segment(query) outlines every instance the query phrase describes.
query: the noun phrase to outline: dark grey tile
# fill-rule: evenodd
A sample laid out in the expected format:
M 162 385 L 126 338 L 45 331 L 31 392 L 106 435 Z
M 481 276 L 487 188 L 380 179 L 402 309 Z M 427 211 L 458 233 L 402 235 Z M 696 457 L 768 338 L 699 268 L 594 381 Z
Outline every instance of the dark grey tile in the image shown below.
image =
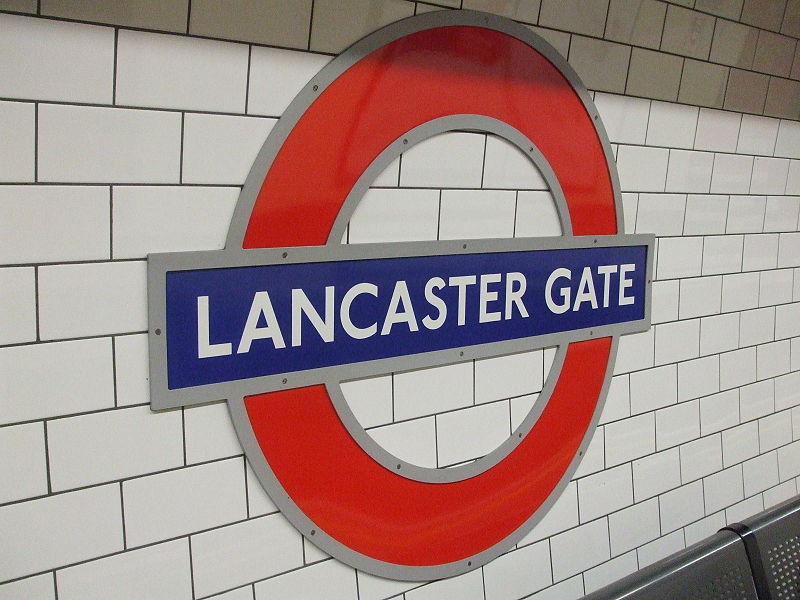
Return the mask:
M 539 24 L 543 26 L 602 38 L 605 27 L 608 5 L 608 0 L 542 0 Z
M 764 115 L 782 118 L 796 120 L 800 117 L 800 82 L 774 77 L 770 78 L 770 80 L 764 111 Z
M 678 101 L 683 103 L 706 107 L 719 108 L 723 106 L 729 70 L 728 67 L 691 59 L 687 59 L 684 65 Z
M 630 58 L 631 48 L 625 45 L 573 35 L 570 47 L 569 61 L 583 81 L 587 88 L 594 90 L 623 93 L 625 89 L 625 82 Z
M 188 0 L 41 0 L 41 14 L 72 19 L 147 29 L 185 33 L 187 28 Z
M 626 90 L 626 94 L 664 100 L 676 100 L 679 89 L 682 67 L 684 59 L 680 57 L 649 50 L 634 48 L 632 52 Z
M 667 11 L 661 49 L 673 53 L 700 59 L 707 59 L 710 51 L 714 30 L 715 17 L 677 6 L 670 6 Z
M 216 0 L 192 0 L 189 32 L 193 34 L 242 41 L 304 49 L 308 47 L 308 33 L 311 20 L 311 0 L 229 0 L 223 3 Z
M 618 42 L 657 49 L 659 45 L 664 25 L 666 10 L 666 5 L 655 0 L 611 0 L 605 34 L 606 38 Z
M 728 80 L 724 105 L 725 109 L 758 114 L 763 113 L 769 79 L 767 75 L 736 69 L 731 69 Z
M 745 0 L 740 21 L 763 29 L 779 31 L 781 27 L 787 0 Z
M 765 30 L 760 30 L 759 37 L 753 63 L 754 70 L 784 77 L 789 77 L 791 70 L 797 44 L 795 39 Z
M 758 30 L 749 26 L 720 19 L 717 22 L 710 54 L 710 61 L 716 62 L 731 66 L 749 69 L 752 65 L 758 38 Z

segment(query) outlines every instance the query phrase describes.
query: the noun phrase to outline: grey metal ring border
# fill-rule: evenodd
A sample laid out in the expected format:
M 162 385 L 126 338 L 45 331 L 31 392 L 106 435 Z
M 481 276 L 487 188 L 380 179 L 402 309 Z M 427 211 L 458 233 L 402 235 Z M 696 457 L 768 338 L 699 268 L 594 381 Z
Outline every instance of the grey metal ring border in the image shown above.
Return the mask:
M 464 114 L 441 117 L 418 126 L 396 140 L 385 149 L 362 174 L 348 195 L 333 226 L 327 242 L 328 246 L 338 245 L 356 208 L 374 180 L 395 158 L 418 143 L 442 133 L 463 130 L 494 134 L 512 143 L 537 166 L 548 185 L 555 202 L 563 235 L 571 235 L 572 231 L 564 194 L 554 172 L 537 146 L 517 129 L 499 120 L 481 115 Z M 538 419 L 549 399 L 560 372 L 566 352 L 566 346 L 561 344 L 547 378 L 547 382 L 534 405 L 519 427 L 503 442 L 488 454 L 467 464 L 448 468 L 431 468 L 413 464 L 394 455 L 374 441 L 355 417 L 343 394 L 339 381 L 327 381 L 328 393 L 341 420 L 351 435 L 366 453 L 386 468 L 405 478 L 432 483 L 448 483 L 471 478 L 495 466 L 516 448 Z
M 622 233 L 624 225 L 618 177 L 609 141 L 590 96 L 575 72 L 550 44 L 524 26 L 501 17 L 474 11 L 438 11 L 402 20 L 387 26 L 362 39 L 329 63 L 304 88 L 292 102 L 273 129 L 257 157 L 245 182 L 233 215 L 226 242 L 226 254 L 239 255 L 246 252 L 242 247 L 245 231 L 265 174 L 290 132 L 320 92 L 353 64 L 376 49 L 406 35 L 431 28 L 454 26 L 472 26 L 492 29 L 517 38 L 544 55 L 566 78 L 580 98 L 593 121 L 604 150 L 614 195 L 618 233 Z M 352 550 L 323 531 L 302 512 L 284 490 L 267 463 L 255 437 L 245 409 L 243 397 L 229 399 L 228 404 L 232 419 L 246 455 L 259 480 L 283 514 L 304 536 L 330 555 L 356 568 L 376 575 L 400 580 L 425 581 L 458 575 L 483 565 L 510 549 L 527 535 L 549 510 L 569 483 L 594 434 L 611 380 L 620 335 L 614 333 L 604 381 L 591 422 L 578 451 L 566 471 L 545 502 L 518 528 L 503 540 L 469 558 L 434 566 L 399 565 L 375 559 Z

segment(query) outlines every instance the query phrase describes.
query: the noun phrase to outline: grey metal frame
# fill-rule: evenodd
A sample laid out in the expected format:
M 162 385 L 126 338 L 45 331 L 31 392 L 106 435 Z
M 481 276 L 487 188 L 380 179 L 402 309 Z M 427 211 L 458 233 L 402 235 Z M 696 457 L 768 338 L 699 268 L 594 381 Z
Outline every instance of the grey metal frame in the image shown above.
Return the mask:
M 800 497 L 795 497 L 741 522 L 729 525 L 725 528 L 741 536 L 746 548 L 760 600 L 785 600 L 800 597 Z M 789 570 L 794 572 L 794 582 L 781 581 L 781 572 Z M 787 584 L 793 584 L 793 589 L 786 589 Z
M 334 256 L 398 256 L 404 253 L 486 252 L 525 247 L 577 247 L 594 243 L 594 237 L 573 238 L 562 190 L 550 166 L 533 143 L 507 124 L 479 115 L 455 115 L 421 125 L 390 145 L 363 174 L 345 201 L 321 255 Z M 400 476 L 431 482 L 453 481 L 476 475 L 503 459 L 533 425 L 549 399 L 549 394 L 559 377 L 568 340 L 602 336 L 612 336 L 612 347 L 602 390 L 590 425 L 574 459 L 549 498 L 520 528 L 503 540 L 468 559 L 435 566 L 419 567 L 386 563 L 353 551 L 322 531 L 292 502 L 271 470 L 258 445 L 244 407 L 244 396 L 265 391 L 266 378 L 225 384 L 225 391 L 210 385 L 189 394 L 165 394 L 164 300 L 164 284 L 166 269 L 258 264 L 263 260 L 302 261 L 304 257 L 320 256 L 319 248 L 288 248 L 280 250 L 242 250 L 242 243 L 250 215 L 264 177 L 287 136 L 317 96 L 345 70 L 376 49 L 406 35 L 434 27 L 467 26 L 490 28 L 517 38 L 543 54 L 570 82 L 595 124 L 604 151 L 615 198 L 618 232 L 624 229 L 619 183 L 610 144 L 590 95 L 573 70 L 552 46 L 525 26 L 498 16 L 472 11 L 438 11 L 396 22 L 362 39 L 323 68 L 298 94 L 271 132 L 253 164 L 234 211 L 224 251 L 148 256 L 150 369 L 153 409 L 227 398 L 232 419 L 246 455 L 259 480 L 286 517 L 304 535 L 324 551 L 354 567 L 383 577 L 421 581 L 457 575 L 486 563 L 516 544 L 540 521 L 569 482 L 587 448 L 599 420 L 611 378 L 620 334 L 649 328 L 653 236 L 635 236 L 636 242 L 649 245 L 646 319 L 635 324 L 576 332 L 573 337 L 537 338 L 538 346 L 560 344 L 551 374 L 537 404 L 511 438 L 487 457 L 464 467 L 441 470 L 418 467 L 401 462 Z M 351 250 L 340 245 L 341 236 L 356 206 L 375 176 L 403 151 L 429 137 L 454 129 L 494 133 L 508 140 L 526 154 L 542 172 L 555 199 L 565 237 L 541 240 L 529 245 L 523 241 L 473 240 L 419 244 L 358 245 Z M 344 370 L 287 377 L 287 386 L 298 386 L 305 382 L 324 383 L 345 426 L 366 452 L 382 464 L 397 466 L 397 459 L 371 441 L 346 404 L 339 385 L 341 381 L 378 373 L 454 362 L 531 349 L 531 339 L 432 353 L 406 361 L 399 359 L 378 361 Z M 623 236 L 597 237 L 596 244 L 624 245 Z
M 582 600 L 661 600 L 665 599 L 682 600 L 759 600 L 755 587 L 743 543 L 735 533 L 723 530 L 706 539 L 586 596 Z

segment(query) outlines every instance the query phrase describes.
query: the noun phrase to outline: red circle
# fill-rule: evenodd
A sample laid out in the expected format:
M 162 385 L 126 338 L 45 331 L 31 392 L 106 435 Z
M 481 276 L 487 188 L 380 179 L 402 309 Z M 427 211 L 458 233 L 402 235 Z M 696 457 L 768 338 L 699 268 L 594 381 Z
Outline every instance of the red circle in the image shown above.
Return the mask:
M 425 29 L 388 43 L 358 61 L 321 92 L 292 129 L 266 175 L 249 220 L 242 247 L 253 248 L 324 244 L 346 197 L 363 172 L 386 147 L 411 129 L 436 118 L 461 114 L 485 115 L 512 125 L 535 143 L 551 166 L 563 190 L 575 235 L 617 234 L 614 190 L 603 146 L 587 109 L 565 76 L 537 50 L 509 33 L 466 25 Z M 256 438 L 273 473 L 295 505 L 321 530 L 348 548 L 372 559 L 397 565 L 436 566 L 470 558 L 502 542 L 525 524 L 559 485 L 587 434 L 607 375 L 612 339 L 607 338 L 570 343 L 560 376 L 547 406 L 530 432 L 504 460 L 475 477 L 451 483 L 429 483 L 408 479 L 382 466 L 362 450 L 342 424 L 323 385 L 247 397 L 244 403 Z

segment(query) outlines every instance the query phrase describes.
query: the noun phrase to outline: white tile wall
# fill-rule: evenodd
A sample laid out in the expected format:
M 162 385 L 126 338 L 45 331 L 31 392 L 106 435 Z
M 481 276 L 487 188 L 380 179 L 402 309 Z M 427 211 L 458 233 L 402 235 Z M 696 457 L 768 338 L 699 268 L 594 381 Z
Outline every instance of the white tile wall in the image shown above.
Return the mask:
M 241 459 L 230 459 L 130 480 L 123 483 L 122 488 L 125 521 L 126 541 L 129 547 L 137 546 L 211 528 L 246 518 L 244 467 Z M 204 502 L 197 504 L 197 498 L 205 498 Z M 192 506 L 194 510 L 187 510 L 187 506 Z
M 0 28 L 4 32 L 0 39 L 0 93 L 1 97 L 78 102 L 111 103 L 114 81 L 114 32 L 112 28 L 2 14 L 0 18 Z
M 57 339 L 145 330 L 147 326 L 146 307 L 146 263 L 142 261 L 47 266 L 39 269 L 38 294 L 40 317 L 40 332 L 42 339 Z
M 2 101 L 0 105 L 0 128 L 4 133 L 4 143 L 0 150 L 0 181 L 19 182 L 33 182 L 35 177 L 35 105 L 31 103 L 13 102 Z
M 38 127 L 38 181 L 51 182 L 144 183 L 178 183 L 180 171 L 181 116 L 177 112 L 45 104 L 39 106 Z
M 243 113 L 245 109 L 246 87 L 248 68 L 248 45 L 137 31 L 122 30 L 119 35 L 116 60 L 116 102 L 121 105 L 187 109 Z
M 0 345 L 34 341 L 36 336 L 35 269 L 26 267 L 0 269 Z
M 133 258 L 145 258 L 148 253 L 181 251 L 222 249 L 239 190 L 231 187 L 115 186 L 113 190 L 113 256 L 118 259 Z
M 60 186 L 0 186 L 0 259 L 4 263 L 31 263 L 106 259 L 110 257 L 110 235 L 109 231 L 110 193 L 108 187 Z
M 155 600 L 182 600 L 192 598 L 190 549 L 186 538 L 120 554 L 57 571 L 57 584 L 60 598 L 72 600 L 100 600 L 111 597 L 123 599 L 148 598 Z
M 594 95 L 618 157 L 627 232 L 652 231 L 658 235 L 652 330 L 622 339 L 606 410 L 574 479 L 549 513 L 514 550 L 476 572 L 430 585 L 385 581 L 331 561 L 288 526 L 245 464 L 224 403 L 156 414 L 149 410 L 143 256 L 152 251 L 221 248 L 238 189 L 274 120 L 330 56 L 302 51 L 0 14 L 0 102 L 0 126 L 5 134 L 0 169 L 0 190 L 0 535 L 14 543 L 0 546 L 0 581 L 33 576 L 0 586 L 0 598 L 57 597 L 248 598 L 469 598 L 571 599 L 712 533 L 724 524 L 796 493 L 800 466 L 800 305 L 800 125 L 789 121 L 602 93 Z M 439 136 L 410 149 L 379 177 L 351 220 L 348 242 L 362 242 L 462 237 L 559 235 L 562 227 L 538 171 L 518 150 L 492 135 L 459 132 Z M 387 450 L 411 462 L 435 467 L 478 456 L 500 443 L 535 404 L 553 354 L 536 352 L 350 383 L 344 391 L 357 418 Z
M 0 535 L 6 541 L 0 548 L 0 576 L 5 581 L 120 551 L 124 548 L 119 485 L 106 485 L 11 505 L 0 507 Z

